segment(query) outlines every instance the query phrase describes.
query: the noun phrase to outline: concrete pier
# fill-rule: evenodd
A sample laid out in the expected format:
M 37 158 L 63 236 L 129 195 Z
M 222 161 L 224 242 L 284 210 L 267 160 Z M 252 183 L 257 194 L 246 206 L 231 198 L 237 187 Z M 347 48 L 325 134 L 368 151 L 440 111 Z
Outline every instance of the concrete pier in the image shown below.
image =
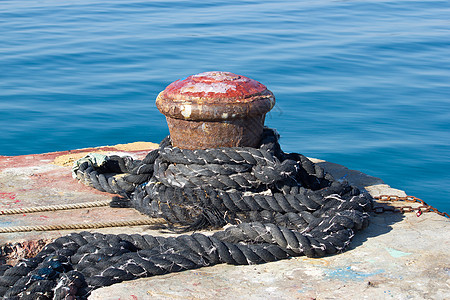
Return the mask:
M 369 227 L 355 236 L 350 247 L 343 253 L 318 259 L 301 257 L 259 265 L 241 266 L 221 265 L 125 282 L 96 290 L 91 294 L 90 299 L 231 299 L 450 299 L 450 219 L 431 213 L 425 213 L 418 217 L 414 214 L 395 214 L 390 212 L 371 216 L 371 223 Z M 89 153 L 98 152 L 105 154 L 130 155 L 137 159 L 143 158 L 149 150 L 158 145 L 150 143 L 134 143 L 130 144 L 24 156 L 0 156 L 0 210 L 57 204 L 63 204 L 110 200 L 111 194 L 101 192 L 78 183 L 71 175 L 71 166 L 73 161 Z M 94 208 L 49 212 L 27 213 L 12 215 L 0 215 L 0 227 L 70 223 L 80 223 L 140 219 L 145 217 L 133 209 L 98 207 Z M 12 233 L 0 233 L 0 247 L 10 250 L 14 248 L 17 253 L 2 253 L 0 259 L 12 262 L 38 249 L 42 243 L 77 230 L 62 230 L 58 231 L 39 231 Z M 376 196 L 384 194 L 405 196 L 405 192 L 390 187 L 380 179 L 328 162 L 312 159 L 336 178 L 342 178 Z M 132 227 L 102 228 L 89 231 L 108 233 L 134 233 L 158 235 L 168 234 L 149 229 L 149 225 Z

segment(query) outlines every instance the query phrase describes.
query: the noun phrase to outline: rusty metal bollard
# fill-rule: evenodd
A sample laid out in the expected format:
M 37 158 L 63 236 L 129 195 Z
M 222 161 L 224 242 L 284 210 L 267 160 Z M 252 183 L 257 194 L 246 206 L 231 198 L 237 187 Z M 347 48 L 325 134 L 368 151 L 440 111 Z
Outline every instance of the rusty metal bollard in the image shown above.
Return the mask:
M 227 72 L 213 71 L 215 72 L 206 72 L 190 76 L 182 80 L 178 80 L 172 83 L 157 96 L 156 103 L 157 107 L 166 117 L 172 142 L 174 146 L 185 149 L 201 149 L 223 147 L 258 147 L 264 126 L 265 114 L 272 109 L 275 104 L 275 97 L 264 85 L 247 77 Z

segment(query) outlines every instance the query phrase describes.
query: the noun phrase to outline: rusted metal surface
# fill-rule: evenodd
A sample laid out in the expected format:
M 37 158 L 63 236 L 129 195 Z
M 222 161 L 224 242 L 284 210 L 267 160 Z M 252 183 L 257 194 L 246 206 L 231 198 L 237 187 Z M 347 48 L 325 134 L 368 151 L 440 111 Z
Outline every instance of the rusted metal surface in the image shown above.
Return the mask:
M 32 240 L 13 243 L 8 243 L 0 246 L 0 264 L 6 264 L 15 265 L 23 259 L 30 258 L 35 256 L 42 250 L 44 246 L 52 241 L 49 239 L 39 239 L 37 240 Z
M 245 146 L 255 147 L 259 143 L 264 124 L 265 114 L 272 109 L 275 104 L 275 97 L 264 85 L 250 78 L 228 72 L 220 72 L 207 72 L 190 76 L 185 79 L 175 81 L 159 94 L 156 100 L 157 107 L 166 117 L 174 146 L 187 149 L 201 149 L 222 147 Z
M 402 197 L 394 195 L 382 195 L 375 197 L 379 202 L 383 202 L 391 204 L 396 203 L 400 203 L 400 206 L 395 206 L 389 205 L 377 206 L 373 208 L 376 213 L 382 213 L 387 211 L 404 213 L 409 212 L 416 212 L 417 217 L 421 216 L 423 212 L 433 212 L 445 217 L 450 218 L 449 214 L 445 212 L 441 212 L 434 207 L 425 203 L 422 199 L 412 196 L 408 196 Z M 415 204 L 415 207 L 408 205 L 402 205 L 402 203 L 410 203 Z

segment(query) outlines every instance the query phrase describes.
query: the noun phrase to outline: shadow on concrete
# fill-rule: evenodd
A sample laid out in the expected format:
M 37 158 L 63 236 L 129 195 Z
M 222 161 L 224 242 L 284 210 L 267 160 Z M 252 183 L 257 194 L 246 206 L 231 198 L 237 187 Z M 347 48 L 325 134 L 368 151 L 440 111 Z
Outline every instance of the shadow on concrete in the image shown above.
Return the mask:
M 355 248 L 360 246 L 370 238 L 378 236 L 389 233 L 392 229 L 392 225 L 403 220 L 405 216 L 399 213 L 385 212 L 386 213 L 378 214 L 372 213 L 369 226 L 365 229 L 361 231 L 357 231 L 347 251 Z
M 368 175 L 360 171 L 348 169 L 347 167 L 337 164 L 325 161 L 317 161 L 316 164 L 323 168 L 326 172 L 330 174 L 337 180 L 346 180 L 349 184 L 358 188 L 362 191 L 367 191 L 366 188 L 380 186 L 380 188 L 375 192 L 380 192 L 383 194 L 390 194 L 395 191 L 387 185 L 385 185 L 382 179 Z M 370 222 L 369 227 L 361 231 L 356 232 L 354 237 L 348 249 L 347 250 L 353 249 L 360 246 L 370 238 L 382 235 L 388 233 L 392 230 L 392 224 L 402 221 L 404 218 L 403 214 L 390 212 L 390 211 L 379 214 L 371 213 Z M 385 202 L 382 206 L 377 202 L 376 207 L 384 207 L 386 209 L 395 209 Z

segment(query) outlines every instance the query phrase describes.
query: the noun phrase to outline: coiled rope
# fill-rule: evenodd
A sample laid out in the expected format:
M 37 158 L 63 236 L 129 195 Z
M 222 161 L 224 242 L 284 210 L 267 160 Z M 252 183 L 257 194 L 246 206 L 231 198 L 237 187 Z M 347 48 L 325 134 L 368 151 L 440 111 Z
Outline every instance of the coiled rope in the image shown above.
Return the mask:
M 84 232 L 71 234 L 59 238 L 45 247 L 36 257 L 24 260 L 14 267 L 0 267 L 0 295 L 7 299 L 85 299 L 93 289 L 128 280 L 224 263 L 235 264 L 257 264 L 302 255 L 318 257 L 341 252 L 348 246 L 355 231 L 367 227 L 369 218 L 368 212 L 372 207 L 372 199 L 347 183 L 335 180 L 301 154 L 283 152 L 278 143 L 278 135 L 273 129 L 265 129 L 260 148 L 226 148 L 199 150 L 186 150 L 172 147 L 169 137 L 163 140 L 157 150 L 152 150 L 141 162 L 128 157 L 109 156 L 98 164 L 93 160 L 82 161 L 74 170 L 74 176 L 82 182 L 102 191 L 118 194 L 110 204 L 115 207 L 133 207 L 148 216 L 165 219 L 172 230 L 181 231 L 205 228 L 219 228 L 227 224 L 227 228 L 210 235 L 197 233 L 172 237 L 165 237 L 145 235 L 108 235 Z

